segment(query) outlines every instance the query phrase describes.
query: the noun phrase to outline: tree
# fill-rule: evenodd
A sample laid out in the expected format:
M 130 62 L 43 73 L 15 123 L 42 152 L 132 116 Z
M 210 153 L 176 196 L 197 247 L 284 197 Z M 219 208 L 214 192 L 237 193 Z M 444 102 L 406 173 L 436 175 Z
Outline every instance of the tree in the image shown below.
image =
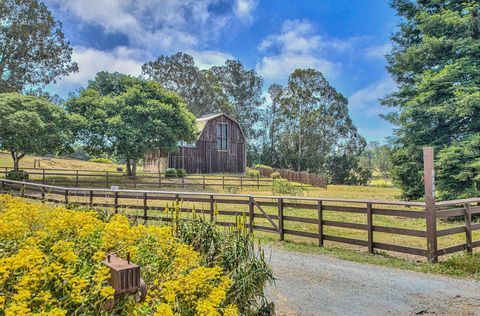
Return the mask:
M 319 173 L 326 173 L 326 156 L 337 154 L 360 153 L 365 141 L 358 133 L 349 116 L 347 99 L 333 88 L 319 71 L 312 69 L 297 69 L 290 75 L 287 87 L 282 95 L 280 108 L 281 116 L 281 129 L 279 137 L 279 148 L 281 164 L 285 167 L 300 171 L 307 170 Z
M 254 70 L 245 69 L 241 62 L 236 60 L 227 60 L 223 66 L 215 66 L 210 69 L 212 75 L 216 78 L 219 88 L 226 97 L 229 105 L 229 114 L 238 121 L 251 145 L 257 136 L 256 124 L 259 120 L 259 110 L 264 101 L 262 94 L 263 80 Z
M 388 56 L 388 70 L 398 84 L 398 90 L 382 99 L 382 103 L 396 110 L 385 118 L 397 126 L 391 141 L 392 150 L 392 173 L 395 183 L 400 186 L 404 198 L 417 199 L 423 196 L 422 172 L 422 146 L 433 146 L 440 152 L 453 145 L 462 147 L 470 142 L 463 142 L 480 132 L 480 89 L 480 26 L 479 15 L 480 5 L 477 1 L 455 0 L 426 1 L 396 0 L 391 4 L 402 19 L 399 31 L 392 36 L 393 46 L 392 52 Z M 445 174 L 440 177 L 439 181 L 445 177 L 452 177 L 456 174 Z M 455 169 L 444 169 L 445 173 Z M 439 188 L 443 186 L 440 181 Z
M 77 64 L 71 61 L 72 51 L 69 42 L 65 40 L 61 27 L 61 23 L 55 20 L 44 3 L 33 0 L 1 0 L 0 5 L 0 92 L 20 92 L 24 90 L 32 90 L 55 81 L 57 77 L 78 71 Z
M 264 132 L 265 138 L 260 156 L 261 156 L 260 160 L 265 164 L 272 166 L 278 166 L 278 140 L 280 120 L 280 103 L 284 89 L 280 84 L 273 84 L 269 87 L 268 91 L 270 99 L 270 103 L 267 107 L 265 112 L 262 116 L 262 122 L 266 130 Z
M 455 142 L 439 151 L 438 155 L 438 159 L 436 163 L 437 175 L 437 188 L 439 191 L 439 198 L 444 199 L 466 198 L 478 195 L 480 187 L 480 134 L 476 134 L 471 137 L 463 141 Z
M 164 89 L 178 93 L 185 101 L 190 111 L 198 117 L 203 115 L 210 114 L 221 111 L 226 112 L 228 106 L 226 98 L 218 88 L 216 78 L 212 77 L 210 72 L 201 70 L 195 65 L 193 57 L 181 52 L 179 52 L 171 56 L 160 56 L 154 61 L 148 62 L 142 66 L 142 77 L 146 79 L 155 81 L 161 84 Z
M 142 68 L 142 78 L 153 80 L 160 83 L 165 89 L 176 92 L 185 99 L 189 109 L 198 117 L 207 114 L 222 112 L 228 114 L 238 121 L 248 141 L 248 159 L 252 160 L 258 150 L 257 140 L 259 135 L 260 108 L 264 101 L 262 95 L 263 79 L 252 69 L 245 69 L 241 62 L 236 60 L 227 60 L 224 65 L 202 70 L 195 66 L 193 57 L 181 52 L 171 56 L 160 56 L 157 60 L 144 64 Z
M 59 151 L 68 151 L 72 145 L 75 128 L 81 123 L 81 118 L 75 115 L 70 115 L 63 109 L 43 98 L 32 96 L 27 96 L 16 93 L 4 93 L 0 95 L 0 148 L 9 151 L 13 159 L 15 172 L 19 170 L 19 162 L 26 154 L 38 155 L 42 155 Z
M 179 141 L 194 141 L 196 136 L 195 117 L 187 109 L 185 104 L 178 95 L 172 92 L 167 92 L 156 82 L 129 79 L 117 74 L 111 76 L 107 82 L 118 81 L 124 82 L 131 80 L 134 84 L 125 86 L 126 90 L 120 89 L 115 89 L 115 93 L 104 95 L 92 88 L 81 91 L 79 96 L 71 98 L 66 104 L 69 111 L 83 115 L 89 123 L 82 132 L 82 140 L 89 152 L 106 152 L 126 159 L 128 175 L 135 175 L 137 161 L 143 158 L 148 151 L 163 149 L 167 151 L 175 150 Z M 98 86 L 92 82 L 88 85 L 92 87 Z M 101 81 L 109 77 L 104 74 Z M 101 92 L 106 93 L 108 89 Z

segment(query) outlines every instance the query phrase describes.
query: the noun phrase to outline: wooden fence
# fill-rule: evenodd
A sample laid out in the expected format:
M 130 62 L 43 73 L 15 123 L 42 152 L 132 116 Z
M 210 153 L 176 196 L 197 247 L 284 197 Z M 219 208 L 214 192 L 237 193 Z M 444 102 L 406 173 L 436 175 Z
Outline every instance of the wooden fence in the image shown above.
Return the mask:
M 275 234 L 283 241 L 288 234 L 317 240 L 319 246 L 323 246 L 324 241 L 328 241 L 366 247 L 370 253 L 376 249 L 426 257 L 432 261 L 443 255 L 461 251 L 470 251 L 474 248 L 480 246 L 480 240 L 473 240 L 472 231 L 480 229 L 480 224 L 472 224 L 472 215 L 480 212 L 479 199 L 475 199 L 439 202 L 434 210 L 433 216 L 440 219 L 455 216 L 464 217 L 464 225 L 437 230 L 437 219 L 432 225 L 428 225 L 429 210 L 425 202 L 384 201 L 320 198 L 306 198 L 287 196 L 256 196 L 252 195 L 140 190 L 121 190 L 63 187 L 0 179 L 1 192 L 57 203 L 69 203 L 107 209 L 116 213 L 120 211 L 131 218 L 148 221 L 172 221 L 165 210 L 168 204 L 175 200 L 182 201 L 181 212 L 190 213 L 194 204 L 197 212 L 213 219 L 215 204 L 219 213 L 216 223 L 223 226 L 234 225 L 236 216 L 247 214 L 249 231 L 260 231 Z M 460 244 L 437 249 L 436 245 L 437 239 L 454 234 L 465 234 L 465 242 Z M 425 229 L 411 229 L 402 227 L 402 222 L 411 221 L 423 221 Z M 351 234 L 343 235 L 342 229 L 362 232 L 365 238 L 351 238 Z M 390 242 L 394 238 L 377 236 L 378 233 L 388 236 L 405 236 L 398 244 Z M 408 242 L 414 238 L 421 240 L 422 247 L 411 247 Z M 389 222 L 395 223 L 397 227 L 377 223 L 380 218 L 389 218 Z M 346 214 L 352 216 L 350 221 L 331 220 L 337 218 L 341 218 Z M 433 237 L 434 244 L 428 242 Z M 334 227 L 338 230 L 328 232 Z
M 261 176 L 270 178 L 272 173 L 277 172 L 279 173 L 281 177 L 290 181 L 293 181 L 311 185 L 317 187 L 326 188 L 328 180 L 325 176 L 317 175 L 306 172 L 298 172 L 286 169 L 266 168 L 254 168 L 259 171 Z
M 150 173 L 140 172 L 135 176 L 128 176 L 125 172 L 113 171 L 80 170 L 62 169 L 22 168 L 24 171 L 24 176 L 28 176 L 28 182 L 54 185 L 62 185 L 79 187 L 82 186 L 90 186 L 110 188 L 112 186 L 117 186 L 125 188 L 165 188 L 172 187 L 179 188 L 194 187 L 206 189 L 208 187 L 222 187 L 222 189 L 237 188 L 241 190 L 245 188 L 251 189 L 272 188 L 277 180 L 257 177 L 248 177 L 241 175 L 190 175 L 180 178 L 176 178 L 167 177 L 162 173 Z M 0 174 L 4 179 L 11 168 L 7 167 L 0 167 Z

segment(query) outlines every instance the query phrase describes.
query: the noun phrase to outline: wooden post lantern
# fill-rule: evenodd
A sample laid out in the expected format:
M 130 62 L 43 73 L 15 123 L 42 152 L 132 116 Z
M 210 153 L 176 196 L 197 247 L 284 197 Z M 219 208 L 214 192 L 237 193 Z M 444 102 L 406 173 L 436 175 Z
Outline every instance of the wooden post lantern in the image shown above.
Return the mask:
M 103 263 L 111 269 L 111 277 L 110 281 L 111 285 L 115 290 L 116 294 L 122 294 L 126 293 L 133 294 L 140 294 L 137 298 L 137 302 L 140 302 L 144 300 L 146 296 L 146 286 L 140 275 L 140 266 L 137 265 L 130 262 L 129 254 L 126 260 L 113 254 L 108 254 Z

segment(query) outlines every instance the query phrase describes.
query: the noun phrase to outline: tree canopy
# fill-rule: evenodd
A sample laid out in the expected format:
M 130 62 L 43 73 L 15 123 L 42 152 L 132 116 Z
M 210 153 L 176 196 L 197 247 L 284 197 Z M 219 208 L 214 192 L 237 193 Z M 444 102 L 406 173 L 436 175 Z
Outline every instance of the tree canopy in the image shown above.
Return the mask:
M 172 92 L 165 91 L 158 83 L 145 81 L 124 75 L 117 74 L 99 73 L 96 79 L 90 82 L 87 89 L 81 91 L 79 96 L 71 98 L 67 103 L 67 109 L 73 113 L 77 113 L 85 117 L 88 122 L 82 130 L 80 141 L 85 144 L 87 150 L 92 153 L 106 152 L 126 159 L 129 174 L 135 174 L 136 162 L 144 157 L 148 151 L 161 149 L 169 151 L 176 149 L 178 141 L 194 141 L 196 133 L 195 116 L 187 110 L 186 105 L 180 97 Z
M 14 161 L 14 169 L 19 170 L 19 161 L 27 154 L 43 155 L 49 153 L 55 153 L 63 151 L 68 151 L 73 142 L 73 137 L 76 129 L 81 123 L 81 117 L 69 114 L 65 110 L 43 98 L 32 96 L 27 96 L 16 93 L 4 93 L 0 95 L 0 148 L 9 151 Z
M 468 147 L 475 143 L 475 137 L 480 131 L 480 122 L 477 118 L 480 114 L 480 47 L 479 43 L 480 29 L 479 13 L 480 5 L 477 1 L 456 0 L 450 1 L 428 1 L 396 0 L 391 4 L 401 19 L 399 31 L 392 36 L 393 49 L 388 58 L 388 70 L 398 84 L 398 90 L 383 99 L 382 103 L 396 110 L 386 118 L 396 126 L 391 142 L 393 148 L 392 159 L 393 166 L 392 173 L 395 181 L 402 189 L 404 198 L 415 199 L 423 196 L 421 147 L 426 146 L 434 146 L 438 152 L 443 151 L 442 157 L 446 157 L 458 149 L 447 149 L 452 146 L 468 151 Z M 441 168 L 442 172 L 448 172 L 439 177 L 439 189 L 449 187 L 442 184 L 443 179 L 456 176 L 450 172 L 457 169 Z M 470 182 L 469 187 L 473 187 L 478 175 L 474 169 L 469 170 L 474 173 L 468 178 Z M 469 195 L 468 190 L 463 193 L 457 192 L 459 196 Z M 474 161 L 463 161 L 468 165 Z
M 55 81 L 58 76 L 67 75 L 78 70 L 77 64 L 71 60 L 72 54 L 72 49 L 63 34 L 60 22 L 56 21 L 45 4 L 36 0 L 1 0 L 0 6 L 0 92 L 20 92 L 24 90 L 33 90 Z
M 271 98 L 271 106 L 266 113 L 270 118 L 266 124 L 266 128 L 269 132 L 263 147 L 262 162 L 276 167 L 287 168 L 299 171 L 308 171 L 316 173 L 329 174 L 331 179 L 335 179 L 336 184 L 351 181 L 356 183 L 357 159 L 365 146 L 365 140 L 358 133 L 349 116 L 347 99 L 330 85 L 321 72 L 313 69 L 297 69 L 290 75 L 287 86 L 283 87 L 277 84 L 271 86 L 269 90 Z M 333 165 L 339 166 L 342 161 L 342 168 L 329 171 L 327 169 Z M 344 174 L 340 175 L 341 170 Z

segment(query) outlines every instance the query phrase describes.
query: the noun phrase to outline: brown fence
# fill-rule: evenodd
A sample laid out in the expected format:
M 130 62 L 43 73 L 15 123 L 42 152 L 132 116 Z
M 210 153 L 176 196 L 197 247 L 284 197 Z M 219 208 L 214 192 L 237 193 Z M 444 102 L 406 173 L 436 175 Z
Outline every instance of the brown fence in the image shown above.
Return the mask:
M 282 178 L 292 181 L 303 183 L 318 187 L 325 188 L 327 187 L 327 177 L 323 176 L 312 174 L 305 172 L 298 172 L 286 169 L 266 168 L 254 168 L 259 171 L 262 177 L 271 177 L 271 173 L 278 172 Z
M 217 204 L 218 213 L 217 224 L 226 226 L 235 224 L 235 216 L 246 214 L 249 218 L 247 227 L 252 231 L 262 231 L 278 235 L 280 240 L 290 235 L 317 240 L 319 246 L 328 241 L 366 247 L 370 253 L 377 249 L 419 256 L 425 256 L 434 262 L 438 256 L 466 250 L 471 252 L 473 248 L 480 246 L 480 240 L 473 240 L 472 231 L 480 229 L 480 224 L 472 224 L 472 215 L 480 212 L 480 206 L 472 205 L 480 202 L 480 199 L 459 200 L 438 203 L 433 215 L 439 219 L 460 216 L 465 219 L 462 225 L 437 230 L 437 223 L 444 224 L 436 219 L 432 226 L 427 225 L 428 209 L 424 202 L 385 201 L 319 198 L 304 198 L 288 196 L 256 196 L 252 195 L 136 190 L 118 190 L 62 187 L 0 179 L 1 192 L 58 203 L 68 203 L 108 209 L 114 212 L 121 212 L 132 218 L 151 221 L 172 221 L 165 210 L 168 204 L 176 200 L 182 201 L 181 212 L 190 213 L 194 204 L 197 212 L 213 219 L 213 210 Z M 436 245 L 437 240 L 454 234 L 465 234 L 465 242 L 438 249 Z M 405 223 L 410 221 L 419 224 L 422 229 L 405 228 Z M 429 244 L 429 238 L 434 238 L 435 244 Z
M 166 188 L 171 187 L 178 188 L 195 187 L 204 189 L 208 187 L 222 187 L 222 189 L 237 188 L 241 190 L 245 188 L 251 189 L 272 188 L 276 180 L 257 177 L 248 177 L 240 175 L 190 175 L 180 178 L 175 178 L 167 177 L 162 173 L 148 173 L 140 172 L 135 176 L 128 176 L 125 172 L 111 171 L 56 169 L 22 168 L 24 176 L 28 176 L 27 182 L 55 185 L 76 186 L 74 187 L 86 186 L 90 186 L 110 188 L 112 186 L 117 186 L 125 188 Z M 0 167 L 0 177 L 6 178 L 6 175 L 11 168 L 7 167 Z

